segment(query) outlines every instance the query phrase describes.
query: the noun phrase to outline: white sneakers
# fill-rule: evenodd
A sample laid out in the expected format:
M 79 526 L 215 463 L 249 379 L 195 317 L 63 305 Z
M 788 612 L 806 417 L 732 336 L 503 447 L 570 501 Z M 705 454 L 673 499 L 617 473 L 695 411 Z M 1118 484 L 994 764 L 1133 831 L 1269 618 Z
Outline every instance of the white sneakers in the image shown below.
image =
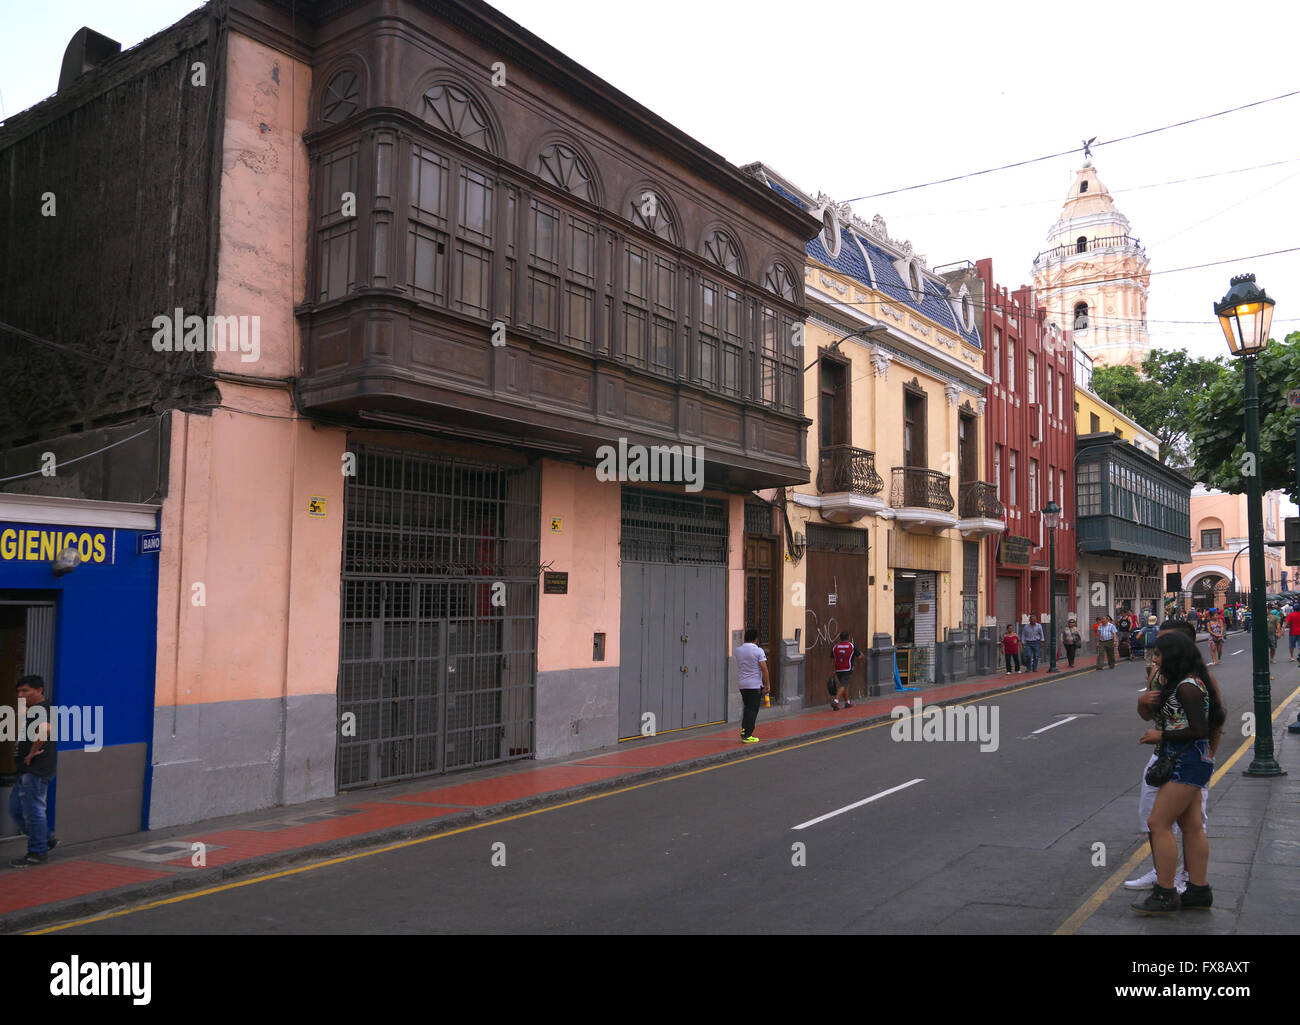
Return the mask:
M 1125 881 L 1123 885 L 1127 888 L 1136 890 L 1147 889 L 1155 885 L 1158 880 L 1157 873 L 1154 866 L 1148 873 L 1131 880 Z M 1189 878 L 1188 872 L 1180 864 L 1175 879 L 1175 887 L 1180 894 L 1185 892 Z
M 1153 886 L 1157 881 L 1157 873 L 1153 866 L 1150 871 L 1143 875 L 1134 879 L 1126 881 L 1123 885 L 1127 888 L 1136 890 L 1147 889 Z

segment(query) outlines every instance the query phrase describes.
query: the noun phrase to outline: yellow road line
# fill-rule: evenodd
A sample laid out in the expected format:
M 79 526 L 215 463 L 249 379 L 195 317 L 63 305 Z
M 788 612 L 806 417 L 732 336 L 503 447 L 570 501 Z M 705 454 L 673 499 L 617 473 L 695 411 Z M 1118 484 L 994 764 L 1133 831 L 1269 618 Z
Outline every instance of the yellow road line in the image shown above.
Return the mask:
M 1148 856 L 1148 848 L 1144 841 L 1126 863 L 1104 882 L 1098 890 L 1090 897 L 1055 931 L 1053 935 L 1072 935 L 1108 899 L 1122 883 L 1127 875 Z M 1245 739 L 1235 753 L 1215 771 L 1208 785 L 1212 789 L 1239 759 L 1254 746 L 1254 736 Z M 1300 693 L 1300 686 L 1277 706 L 1272 715 L 1271 722 L 1275 722 L 1284 710 Z
M 26 935 L 43 935 L 103 921 L 297 874 L 426 843 L 436 840 L 545 813 L 732 766 L 851 736 L 900 721 L 891 719 L 805 742 L 783 746 L 760 753 L 572 800 L 437 833 L 432 835 L 284 870 L 176 896 L 33 931 Z M 974 700 L 981 701 L 994 697 L 1001 697 L 1061 681 L 1079 673 L 1060 676 Z

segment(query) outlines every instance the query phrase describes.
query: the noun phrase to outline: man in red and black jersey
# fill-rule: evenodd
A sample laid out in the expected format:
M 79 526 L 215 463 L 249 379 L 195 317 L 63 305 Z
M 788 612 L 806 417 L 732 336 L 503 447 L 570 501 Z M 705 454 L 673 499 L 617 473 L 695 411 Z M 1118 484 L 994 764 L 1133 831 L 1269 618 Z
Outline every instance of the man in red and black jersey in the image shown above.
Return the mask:
M 832 650 L 835 674 L 838 681 L 838 693 L 831 703 L 832 710 L 838 710 L 842 700 L 844 708 L 851 708 L 851 702 L 848 697 L 848 689 L 853 667 L 854 660 L 861 657 L 861 653 L 850 639 L 848 631 L 842 631 Z

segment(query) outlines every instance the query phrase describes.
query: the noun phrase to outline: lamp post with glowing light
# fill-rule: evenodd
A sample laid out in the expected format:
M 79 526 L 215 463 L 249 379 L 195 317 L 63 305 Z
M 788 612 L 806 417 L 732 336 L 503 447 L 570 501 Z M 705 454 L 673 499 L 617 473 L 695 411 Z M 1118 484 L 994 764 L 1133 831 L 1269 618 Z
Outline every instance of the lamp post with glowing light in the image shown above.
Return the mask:
M 1256 284 L 1253 273 L 1231 278 L 1229 293 L 1213 307 L 1232 354 L 1242 359 L 1245 379 L 1245 459 L 1243 470 L 1247 482 L 1251 613 L 1254 624 L 1267 624 L 1262 498 L 1260 471 L 1260 440 L 1257 359 L 1268 343 L 1274 303 Z M 1244 775 L 1264 777 L 1285 775 L 1274 758 L 1269 660 L 1266 629 L 1252 629 L 1253 689 L 1255 728 L 1255 757 Z

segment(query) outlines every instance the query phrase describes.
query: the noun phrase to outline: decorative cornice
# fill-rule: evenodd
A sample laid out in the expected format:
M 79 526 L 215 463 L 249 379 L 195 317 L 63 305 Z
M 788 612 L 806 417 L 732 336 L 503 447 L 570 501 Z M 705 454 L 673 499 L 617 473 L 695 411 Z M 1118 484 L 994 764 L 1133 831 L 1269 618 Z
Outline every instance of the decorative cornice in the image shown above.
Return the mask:
M 945 394 L 950 408 L 957 405 L 962 396 L 962 390 L 959 386 L 949 383 L 944 386 Z
M 888 380 L 888 372 L 892 357 L 877 347 L 873 346 L 871 352 L 870 357 L 876 377 L 882 377 Z

